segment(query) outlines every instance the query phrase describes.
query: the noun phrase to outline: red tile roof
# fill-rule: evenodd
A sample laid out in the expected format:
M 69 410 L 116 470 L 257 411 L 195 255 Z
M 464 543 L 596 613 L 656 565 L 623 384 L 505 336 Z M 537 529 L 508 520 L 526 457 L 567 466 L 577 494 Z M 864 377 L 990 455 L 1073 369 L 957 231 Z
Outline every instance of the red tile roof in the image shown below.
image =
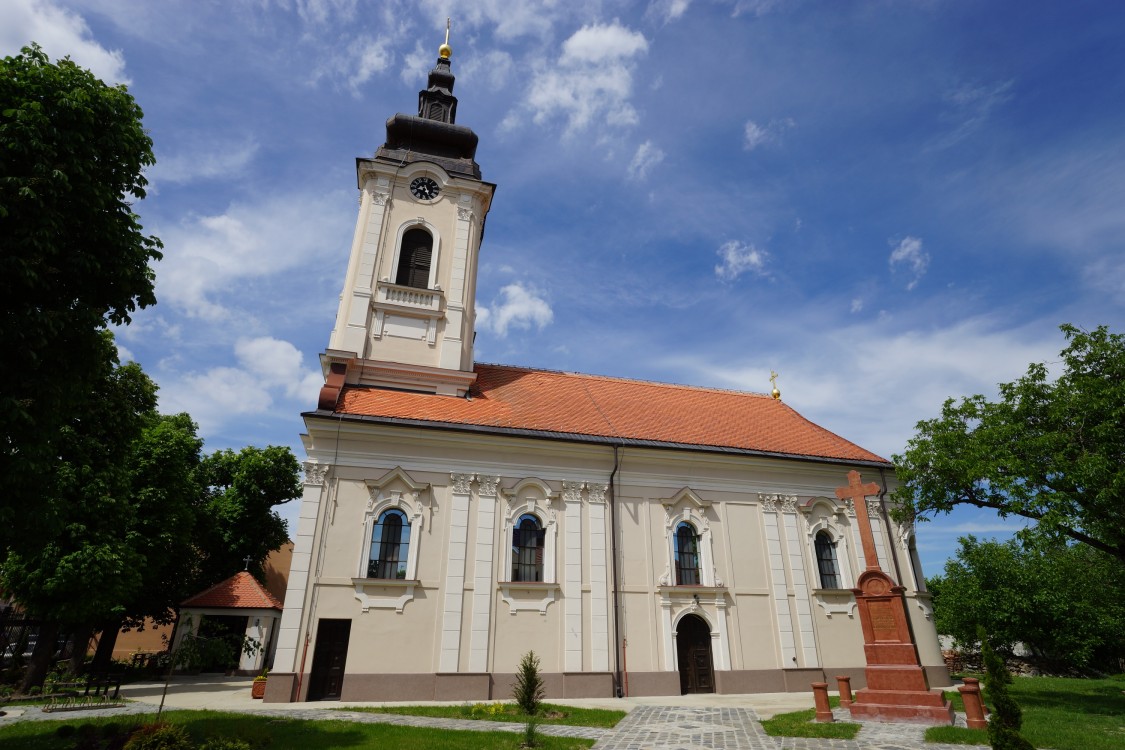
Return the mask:
M 267 590 L 247 571 L 243 571 L 182 602 L 182 607 L 209 608 L 283 609 L 282 602 Z
M 889 463 L 882 458 L 805 419 L 791 408 L 767 395 L 498 365 L 476 364 L 477 379 L 469 399 L 358 386 L 345 386 L 335 407 L 338 414 L 486 428 L 557 433 L 566 436 L 642 441 L 679 446 L 725 449 L 847 461 Z

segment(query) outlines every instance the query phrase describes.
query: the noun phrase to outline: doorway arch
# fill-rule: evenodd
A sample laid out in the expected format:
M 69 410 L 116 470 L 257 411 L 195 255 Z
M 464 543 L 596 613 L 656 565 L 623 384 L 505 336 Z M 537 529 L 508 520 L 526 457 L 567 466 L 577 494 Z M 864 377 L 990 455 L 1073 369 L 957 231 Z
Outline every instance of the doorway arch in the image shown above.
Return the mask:
M 679 622 L 676 629 L 677 660 L 680 679 L 681 694 L 696 693 L 715 693 L 711 629 L 706 620 L 696 614 L 687 614 Z

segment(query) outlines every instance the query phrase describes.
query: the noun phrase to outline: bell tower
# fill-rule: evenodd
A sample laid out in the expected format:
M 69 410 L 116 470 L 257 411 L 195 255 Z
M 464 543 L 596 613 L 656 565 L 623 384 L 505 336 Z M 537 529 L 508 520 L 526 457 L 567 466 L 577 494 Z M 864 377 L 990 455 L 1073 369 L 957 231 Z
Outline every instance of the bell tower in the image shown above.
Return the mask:
M 419 92 L 417 115 L 395 114 L 386 121 L 386 141 L 371 158 L 356 158 L 360 205 L 343 291 L 328 348 L 321 358 L 327 381 L 320 397 L 320 409 L 333 409 L 343 383 L 377 386 L 464 397 L 474 380 L 473 341 L 476 279 L 479 249 L 495 185 L 482 180 L 475 158 L 478 137 L 470 128 L 455 123 L 457 110 L 447 22 L 446 38 L 424 90 Z

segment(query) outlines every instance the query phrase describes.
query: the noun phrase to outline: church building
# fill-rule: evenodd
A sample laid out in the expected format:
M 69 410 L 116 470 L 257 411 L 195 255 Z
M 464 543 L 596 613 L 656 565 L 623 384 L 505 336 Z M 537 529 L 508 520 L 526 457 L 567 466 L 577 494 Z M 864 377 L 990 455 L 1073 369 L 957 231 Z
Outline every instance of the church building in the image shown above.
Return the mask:
M 811 422 L 771 395 L 474 362 L 475 284 L 484 226 L 496 186 L 482 179 L 475 132 L 458 123 L 449 47 L 445 44 L 418 102 L 418 115 L 395 114 L 386 122 L 386 142 L 370 157 L 356 159 L 360 207 L 336 321 L 322 359 L 326 379 L 316 410 L 304 413 L 305 485 L 267 701 L 507 700 L 521 656 L 532 650 L 539 658 L 548 698 L 806 691 L 811 683 L 849 674 L 856 688 L 864 686 L 864 639 L 853 590 L 867 565 L 852 500 L 836 499 L 851 470 L 878 484 L 883 493 L 860 499 L 870 516 L 878 565 L 902 586 L 918 659 L 931 685 L 949 686 L 910 529 L 890 521 L 882 498 L 895 481 L 891 463 Z

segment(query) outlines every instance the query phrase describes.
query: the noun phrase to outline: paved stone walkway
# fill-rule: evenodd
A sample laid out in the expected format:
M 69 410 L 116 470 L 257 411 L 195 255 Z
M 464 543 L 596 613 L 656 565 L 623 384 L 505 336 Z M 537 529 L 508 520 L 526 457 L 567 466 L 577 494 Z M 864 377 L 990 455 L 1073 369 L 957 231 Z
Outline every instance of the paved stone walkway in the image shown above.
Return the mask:
M 928 743 L 924 741 L 925 726 L 918 725 L 865 722 L 854 740 L 799 738 L 777 738 L 766 735 L 752 708 L 699 708 L 642 706 L 636 708 L 593 746 L 595 750 L 766 750 L 965 750 L 974 746 Z M 850 712 L 837 708 L 833 713 L 838 721 L 851 721 Z M 964 726 L 964 717 L 959 715 L 959 725 Z
M 736 707 L 637 706 L 613 729 L 540 724 L 539 731 L 544 735 L 597 739 L 594 750 L 965 750 L 974 746 L 924 743 L 925 727 L 918 725 L 865 722 L 854 740 L 798 738 L 776 738 L 766 735 L 753 709 Z M 236 709 L 246 713 L 277 718 L 338 720 L 469 731 L 497 731 L 521 733 L 524 725 L 515 723 L 424 717 L 317 708 L 301 709 Z M 79 722 L 92 718 L 156 713 L 157 705 L 137 702 L 118 708 L 44 713 L 39 707 L 8 708 L 0 720 L 0 727 L 19 721 L 60 721 Z M 834 712 L 837 721 L 851 721 L 850 713 L 837 708 Z M 964 715 L 958 715 L 958 725 L 964 726 Z

